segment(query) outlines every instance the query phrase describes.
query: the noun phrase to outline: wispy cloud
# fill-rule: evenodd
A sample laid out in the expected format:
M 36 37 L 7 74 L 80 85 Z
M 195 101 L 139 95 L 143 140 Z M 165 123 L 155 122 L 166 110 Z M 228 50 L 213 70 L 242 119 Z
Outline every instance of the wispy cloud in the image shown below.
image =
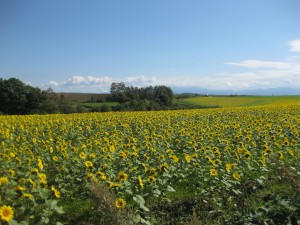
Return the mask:
M 288 43 L 290 47 L 290 51 L 295 52 L 300 52 L 300 39 L 296 39 L 298 40 L 293 40 Z
M 277 62 L 271 61 L 253 60 L 244 60 L 244 61 L 237 63 L 232 62 L 224 63 L 230 65 L 231 65 L 248 68 L 267 68 L 282 69 L 286 69 L 290 67 L 290 64 L 286 62 Z
M 143 75 L 142 76 L 138 76 L 128 77 L 125 79 L 125 83 L 129 83 L 127 84 L 132 85 L 140 87 L 145 86 L 156 85 L 157 83 L 157 78 L 153 76 L 149 77 L 147 77 Z

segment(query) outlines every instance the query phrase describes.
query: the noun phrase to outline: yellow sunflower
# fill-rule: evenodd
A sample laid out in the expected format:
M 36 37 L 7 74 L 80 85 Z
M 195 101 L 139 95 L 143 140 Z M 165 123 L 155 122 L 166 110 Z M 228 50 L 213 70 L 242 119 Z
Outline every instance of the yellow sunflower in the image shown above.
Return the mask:
M 215 169 L 210 169 L 210 175 L 213 176 L 217 176 L 218 175 L 218 171 Z
M 120 187 L 122 185 L 120 183 L 112 182 L 110 184 L 110 188 L 115 187 Z
M 84 152 L 80 152 L 79 156 L 81 159 L 85 159 L 86 158 L 86 154 Z
M 53 186 L 52 185 L 51 190 L 56 198 L 60 198 L 61 196 L 60 191 L 59 191 Z
M 126 203 L 125 199 L 121 198 L 117 198 L 119 199 L 116 199 L 115 203 L 116 207 L 120 209 L 125 207 Z
M 159 167 L 161 171 L 165 172 L 169 167 L 165 162 L 163 165 L 162 163 Z
M 0 186 L 8 182 L 8 178 L 6 177 L 0 177 Z
M 148 182 L 151 183 L 155 182 L 155 180 L 156 180 L 154 176 L 149 176 L 147 179 Z
M 93 167 L 93 163 L 90 161 L 86 161 L 85 164 L 86 167 L 89 168 Z
M 141 188 L 144 188 L 143 180 L 142 180 L 141 176 L 138 176 L 138 183 Z
M 124 172 L 120 172 L 118 175 L 120 181 L 126 181 L 128 177 L 128 175 Z
M 240 181 L 240 174 L 236 172 L 233 173 L 233 178 L 238 181 L 239 179 Z
M 4 221 L 8 222 L 13 219 L 14 211 L 12 207 L 10 206 L 8 206 L 4 205 L 0 207 L 0 218 L 3 222 Z

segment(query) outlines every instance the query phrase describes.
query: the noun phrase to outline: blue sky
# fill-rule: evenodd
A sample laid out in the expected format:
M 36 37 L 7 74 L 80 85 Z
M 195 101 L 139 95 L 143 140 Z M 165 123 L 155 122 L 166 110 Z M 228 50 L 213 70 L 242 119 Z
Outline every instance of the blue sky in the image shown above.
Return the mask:
M 242 92 L 248 90 L 260 90 L 276 88 L 299 89 L 300 95 L 300 0 L 124 0 L 23 0 L 0 0 L 0 78 L 16 77 L 25 82 L 43 89 L 51 87 L 56 91 L 77 92 L 108 92 L 111 83 L 124 81 L 127 85 L 140 86 L 159 85 L 161 84 L 187 91 L 193 88 Z

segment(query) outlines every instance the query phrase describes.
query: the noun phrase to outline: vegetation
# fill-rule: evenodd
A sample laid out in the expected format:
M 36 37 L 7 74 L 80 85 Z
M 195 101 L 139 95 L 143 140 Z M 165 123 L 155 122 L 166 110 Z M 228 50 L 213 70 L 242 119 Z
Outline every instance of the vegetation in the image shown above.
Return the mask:
M 300 216 L 300 150 L 300 122 L 299 115 L 300 105 L 296 101 L 291 105 L 281 105 L 193 110 L 146 112 L 95 113 L 15 116 L 0 116 L 0 219 L 0 224 L 170 224 L 299 224 Z
M 91 94 L 69 93 L 56 93 L 50 88 L 45 91 L 43 91 L 39 88 L 24 84 L 23 82 L 15 78 L 11 78 L 7 80 L 0 79 L 0 113 L 7 114 L 43 114 L 62 113 L 66 114 L 71 113 L 121 111 L 141 111 L 190 108 L 197 108 L 212 107 L 210 106 L 198 106 L 186 103 L 182 104 L 174 103 L 174 97 L 171 88 L 164 86 L 160 86 L 140 88 L 129 86 L 131 87 L 126 87 L 124 83 L 112 83 L 111 88 L 111 94 Z
M 214 106 L 225 107 L 237 107 L 252 106 L 282 104 L 291 104 L 300 103 L 300 96 L 190 96 L 192 97 L 176 99 L 180 104 L 184 104 L 184 103 L 188 104 L 197 105 Z

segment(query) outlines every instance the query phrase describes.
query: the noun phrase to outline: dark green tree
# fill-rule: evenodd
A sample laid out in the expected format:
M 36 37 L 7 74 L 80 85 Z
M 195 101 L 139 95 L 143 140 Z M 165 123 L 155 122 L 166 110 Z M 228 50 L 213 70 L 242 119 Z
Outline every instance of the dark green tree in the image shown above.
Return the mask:
M 48 89 L 42 92 L 43 96 L 43 100 L 41 104 L 40 111 L 40 113 L 57 113 L 59 112 L 58 105 L 58 101 L 59 99 L 57 94 L 50 88 L 48 88 Z
M 110 90 L 113 101 L 117 101 L 121 103 L 125 102 L 127 101 L 126 92 L 126 87 L 124 83 L 125 82 L 121 82 L 119 83 L 113 82 L 111 85 L 111 86 Z
M 162 106 L 171 106 L 172 104 L 173 96 L 173 92 L 171 88 L 169 87 L 163 86 L 165 85 L 161 85 L 159 86 L 155 86 L 153 92 L 154 101 L 155 101 L 161 105 Z
M 39 88 L 30 86 L 15 78 L 11 78 L 7 80 L 0 78 L 0 112 L 7 114 L 25 114 L 34 113 L 38 112 L 40 107 L 43 100 L 43 96 L 42 92 Z

